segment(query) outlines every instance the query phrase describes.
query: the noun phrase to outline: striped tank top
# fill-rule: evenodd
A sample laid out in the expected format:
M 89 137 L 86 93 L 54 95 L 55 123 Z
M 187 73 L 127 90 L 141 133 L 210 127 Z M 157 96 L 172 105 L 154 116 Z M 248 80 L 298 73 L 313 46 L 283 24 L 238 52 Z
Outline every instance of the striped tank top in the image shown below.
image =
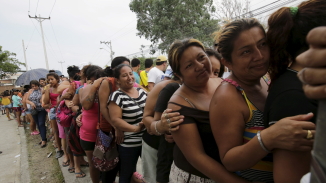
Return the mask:
M 241 93 L 245 100 L 248 106 L 250 112 L 250 116 L 247 121 L 245 125 L 245 128 L 243 136 L 243 140 L 244 144 L 246 143 L 256 136 L 257 132 L 262 130 L 265 129 L 264 125 L 264 121 L 263 112 L 258 109 L 248 98 L 246 95 L 245 91 L 241 88 L 241 86 L 234 81 L 230 79 L 224 79 L 224 81 L 229 83 L 236 87 L 237 90 Z M 244 178 L 249 181 L 256 181 L 261 182 L 270 183 L 274 182 L 273 177 L 273 163 L 272 154 L 270 153 L 251 168 L 249 169 L 236 172 L 238 175 Z M 268 84 L 268 81 L 264 78 L 263 78 L 267 84 Z

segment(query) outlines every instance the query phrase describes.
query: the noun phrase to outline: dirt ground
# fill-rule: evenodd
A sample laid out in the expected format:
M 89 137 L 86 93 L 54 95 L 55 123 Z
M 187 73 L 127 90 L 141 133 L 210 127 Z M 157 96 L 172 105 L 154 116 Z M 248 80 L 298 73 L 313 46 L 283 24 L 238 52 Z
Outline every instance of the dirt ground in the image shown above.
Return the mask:
M 38 143 L 42 140 L 41 139 L 40 135 L 33 135 L 29 134 L 31 133 L 28 123 L 27 125 L 26 123 L 25 128 L 27 143 L 28 157 L 30 177 L 32 183 L 39 183 L 43 182 L 52 183 L 64 183 L 64 178 L 61 171 L 60 166 L 57 159 L 55 157 L 55 150 L 53 144 L 52 146 L 52 142 L 48 142 L 47 147 L 43 148 L 42 149 Z M 52 155 L 49 158 L 47 157 L 52 151 Z M 48 138 L 49 136 L 49 131 L 48 129 L 47 136 Z

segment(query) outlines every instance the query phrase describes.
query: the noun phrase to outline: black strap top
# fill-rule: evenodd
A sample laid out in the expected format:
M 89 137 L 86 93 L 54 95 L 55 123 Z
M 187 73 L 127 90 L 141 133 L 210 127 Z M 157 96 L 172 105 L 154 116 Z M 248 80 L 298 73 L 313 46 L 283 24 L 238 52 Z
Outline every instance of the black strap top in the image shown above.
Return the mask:
M 216 143 L 210 126 L 209 115 L 209 111 L 205 111 L 194 108 L 189 107 L 172 102 L 168 102 L 181 107 L 179 110 L 173 112 L 179 112 L 180 114 L 185 116 L 184 120 L 185 121 L 179 125 L 181 125 L 195 123 L 197 124 L 198 131 L 205 151 L 208 156 L 212 158 L 218 162 L 222 164 L 219 155 L 219 151 Z M 177 145 L 175 145 L 173 154 L 174 160 L 175 165 L 179 168 L 191 174 L 205 178 L 208 178 L 205 175 L 193 167 L 187 160 Z M 193 103 L 192 106 L 194 106 Z

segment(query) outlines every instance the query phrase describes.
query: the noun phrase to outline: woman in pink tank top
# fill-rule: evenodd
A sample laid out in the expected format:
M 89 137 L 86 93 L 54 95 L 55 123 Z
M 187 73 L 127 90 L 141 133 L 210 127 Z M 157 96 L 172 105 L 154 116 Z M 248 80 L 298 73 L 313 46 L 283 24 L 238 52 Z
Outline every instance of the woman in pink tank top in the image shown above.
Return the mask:
M 47 79 L 50 85 L 49 89 L 46 89 L 43 101 L 44 99 L 44 104 L 50 104 L 50 110 L 48 113 L 48 114 L 50 121 L 51 127 L 52 127 L 55 139 L 55 142 L 58 148 L 58 150 L 56 154 L 56 158 L 59 158 L 63 156 L 64 155 L 64 151 L 62 149 L 62 145 L 61 140 L 59 137 L 58 125 L 56 121 L 56 114 L 55 116 L 57 101 L 57 97 L 60 95 L 57 90 L 59 83 L 60 79 L 58 75 L 54 73 L 50 73 L 47 75 Z M 63 162 L 67 162 L 67 156 L 65 156 Z
M 100 67 L 95 65 L 90 65 L 85 72 L 85 75 L 88 82 L 87 86 L 85 85 L 83 89 L 79 90 L 80 102 L 82 106 L 82 113 L 80 130 L 79 135 L 80 133 L 80 143 L 86 154 L 89 163 L 90 175 L 93 182 L 99 182 L 99 170 L 95 168 L 92 160 L 93 156 L 93 151 L 94 151 L 97 134 L 97 127 L 99 122 L 98 115 L 99 109 L 98 104 L 98 100 L 97 91 L 101 83 L 104 78 L 100 78 L 105 76 L 104 70 Z

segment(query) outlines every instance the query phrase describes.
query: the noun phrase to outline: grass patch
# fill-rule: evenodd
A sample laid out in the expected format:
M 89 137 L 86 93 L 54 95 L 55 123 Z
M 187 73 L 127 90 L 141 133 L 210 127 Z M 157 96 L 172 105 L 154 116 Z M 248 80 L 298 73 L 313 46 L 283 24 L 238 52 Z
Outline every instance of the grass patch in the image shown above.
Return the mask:
M 30 179 L 32 183 L 38 183 L 42 182 L 47 183 L 62 183 L 64 182 L 64 178 L 62 174 L 58 160 L 55 157 L 55 150 L 52 144 L 52 142 L 48 142 L 47 147 L 43 148 L 42 149 L 38 143 L 42 140 L 41 139 L 40 135 L 33 135 L 29 134 L 31 133 L 30 129 L 25 128 L 25 132 L 27 143 L 28 161 L 29 165 Z M 48 158 L 47 159 L 47 155 L 52 152 L 52 155 Z M 46 133 L 49 134 L 49 132 Z

